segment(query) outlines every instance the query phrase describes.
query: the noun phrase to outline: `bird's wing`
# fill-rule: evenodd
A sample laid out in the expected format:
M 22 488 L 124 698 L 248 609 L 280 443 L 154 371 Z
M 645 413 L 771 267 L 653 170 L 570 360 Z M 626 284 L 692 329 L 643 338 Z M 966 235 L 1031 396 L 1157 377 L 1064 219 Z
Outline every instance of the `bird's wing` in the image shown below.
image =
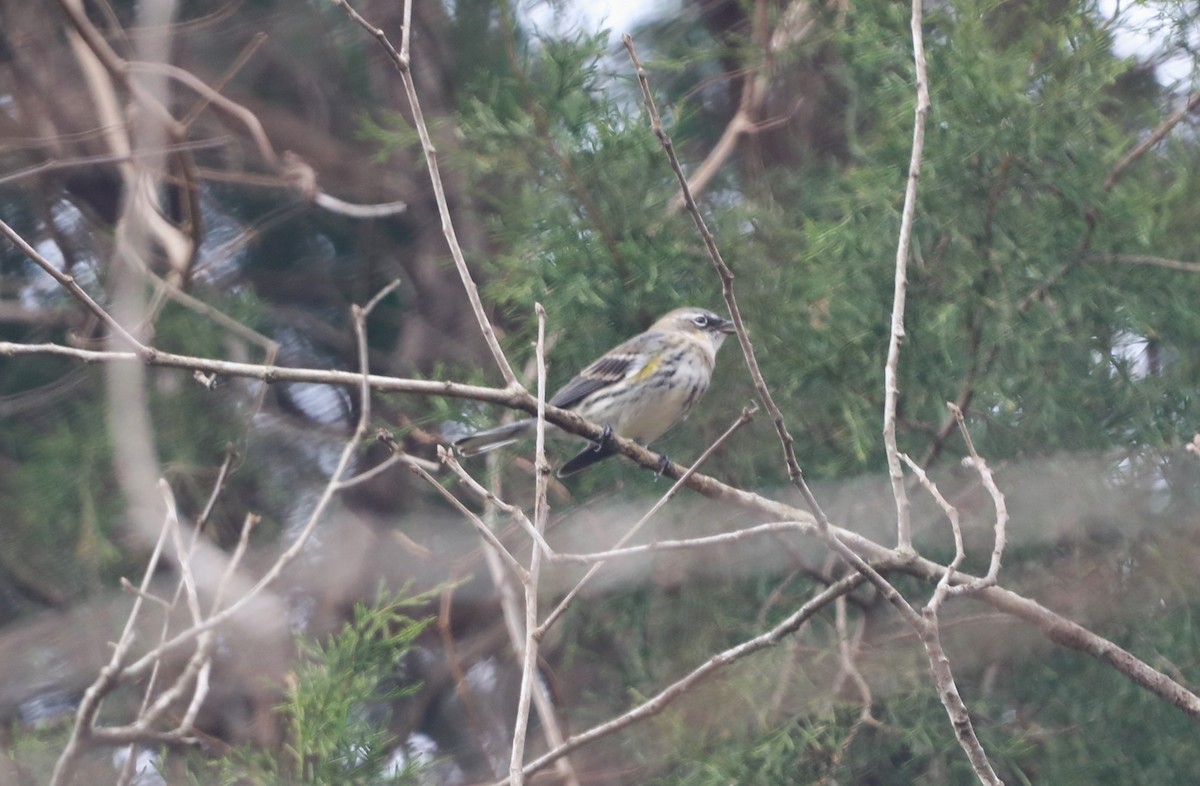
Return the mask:
M 550 405 L 562 408 L 571 408 L 592 393 L 619 381 L 636 375 L 644 370 L 651 359 L 656 359 L 665 342 L 662 333 L 642 333 L 616 347 L 586 367 L 551 398 Z

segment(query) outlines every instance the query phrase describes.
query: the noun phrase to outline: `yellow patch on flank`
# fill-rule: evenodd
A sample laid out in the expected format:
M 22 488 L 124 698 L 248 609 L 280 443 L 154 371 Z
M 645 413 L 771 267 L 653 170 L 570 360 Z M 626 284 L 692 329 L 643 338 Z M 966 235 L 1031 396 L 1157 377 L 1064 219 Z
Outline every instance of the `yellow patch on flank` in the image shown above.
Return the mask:
M 661 357 L 656 357 L 648 362 L 632 379 L 632 381 L 642 381 L 646 379 L 655 372 L 655 370 L 661 365 Z

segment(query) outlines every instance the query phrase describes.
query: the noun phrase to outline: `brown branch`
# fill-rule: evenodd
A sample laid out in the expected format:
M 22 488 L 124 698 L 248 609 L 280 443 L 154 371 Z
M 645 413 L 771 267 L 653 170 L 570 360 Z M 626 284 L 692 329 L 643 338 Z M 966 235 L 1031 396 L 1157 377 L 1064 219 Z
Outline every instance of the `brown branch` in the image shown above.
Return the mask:
M 1175 126 L 1200 105 L 1200 92 L 1196 92 L 1186 101 L 1183 106 L 1163 120 L 1147 137 L 1131 147 L 1127 153 L 1115 164 L 1102 184 L 1102 192 L 1106 194 L 1112 190 L 1128 168 L 1167 136 Z M 1017 310 L 1022 313 L 1044 297 L 1049 290 L 1077 265 L 1088 258 L 1092 239 L 1099 217 L 1099 209 L 1094 204 L 1083 211 L 1085 227 L 1073 257 L 1064 262 L 1018 302 Z
M 382 30 L 368 22 L 344 0 L 330 0 L 334 4 L 344 9 L 351 19 L 376 39 L 388 55 L 400 75 L 413 116 L 414 125 L 418 133 L 442 224 L 442 230 L 480 329 L 507 386 L 516 391 L 520 386 L 495 334 L 494 330 L 484 311 L 477 287 L 467 265 L 453 224 L 440 174 L 436 149 L 431 140 L 410 68 L 408 44 L 411 26 L 411 0 L 404 0 L 404 22 L 401 33 L 401 50 L 397 51 Z
M 757 410 L 754 404 L 744 408 L 738 419 L 725 430 L 675 482 L 669 490 L 614 544 L 613 549 L 619 549 L 631 540 L 651 518 L 667 504 L 708 459 L 718 449 L 739 429 L 750 421 Z M 603 568 L 603 559 L 591 567 L 539 626 L 537 634 L 540 639 L 546 632 L 565 611 L 584 586 Z M 555 558 L 567 561 L 567 556 L 559 554 Z
M 1177 110 L 1166 118 L 1147 136 L 1140 142 L 1132 147 L 1114 166 L 1103 183 L 1102 190 L 1107 193 L 1112 190 L 1126 169 L 1165 138 L 1169 132 L 1191 112 L 1200 106 L 1200 92 L 1196 92 Z
M 1200 719 L 1200 697 L 1107 639 L 1031 600 L 998 585 L 979 591 L 977 599 L 1029 623 L 1054 642 L 1089 655 L 1111 667 L 1134 683 L 1192 716 Z M 150 364 L 272 381 L 297 381 L 344 385 L 357 383 L 359 376 L 351 372 L 260 366 L 157 352 Z M 817 537 L 822 529 L 814 515 L 788 504 L 731 486 L 697 472 L 686 479 L 684 486 L 708 498 L 776 520 L 797 520 L 805 534 Z M 537 403 L 527 393 L 446 382 L 406 379 L 369 375 L 371 387 L 377 391 L 458 397 L 498 404 L 534 414 Z M 28 345 L 0 342 L 0 355 L 59 355 L 92 362 L 140 362 L 131 352 L 96 352 L 55 345 Z M 840 540 L 870 560 L 896 560 L 896 552 L 853 531 L 827 524 L 830 531 Z M 603 428 L 568 411 L 546 406 L 546 420 L 568 432 L 596 441 Z M 648 470 L 659 470 L 660 455 L 622 437 L 613 437 L 613 449 Z M 899 563 L 894 569 L 936 584 L 945 573 L 945 566 L 918 556 Z M 686 470 L 672 461 L 662 473 L 675 481 L 680 478 Z M 977 578 L 960 572 L 954 582 L 967 583 Z M 166 647 L 172 649 L 183 642 L 171 641 Z
M 728 665 L 775 644 L 795 631 L 812 616 L 840 596 L 850 591 L 863 582 L 863 575 L 850 574 L 820 592 L 794 613 L 767 632 L 717 654 L 652 697 L 621 715 L 568 738 L 561 746 L 548 752 L 524 767 L 525 776 L 536 772 L 578 748 L 660 713 L 695 686 Z M 497 782 L 492 786 L 506 786 L 511 780 L 505 779 Z
M 693 197 L 703 192 L 716 174 L 734 152 L 741 138 L 777 124 L 760 122 L 759 115 L 769 89 L 775 53 L 800 42 L 814 26 L 809 0 L 794 0 L 781 16 L 778 28 L 768 37 L 767 32 L 768 15 L 765 0 L 756 0 L 753 16 L 752 42 L 761 50 L 762 61 L 742 70 L 742 86 L 738 108 L 723 130 L 721 136 L 687 182 Z M 668 214 L 674 214 L 685 206 L 686 200 L 681 193 L 673 199 L 668 208 Z
M 654 100 L 646 72 L 637 56 L 632 37 L 625 33 L 621 39 L 633 64 L 650 118 L 651 128 L 663 147 L 678 181 L 685 205 L 700 235 L 722 283 L 723 296 L 730 313 L 745 360 L 759 396 L 771 417 L 782 446 L 789 476 L 792 482 L 800 491 L 822 528 L 827 528 L 828 522 L 805 480 L 795 454 L 793 438 L 786 427 L 782 413 L 773 398 L 759 368 L 753 346 L 749 339 L 733 290 L 734 274 L 725 262 L 713 236 L 699 210 L 675 152 L 672 140 L 665 130 Z
M 1088 257 L 1086 261 L 1091 262 L 1100 262 L 1155 266 L 1187 272 L 1200 273 L 1200 263 L 1146 255 L 1114 254 L 1107 255 L 1093 255 Z

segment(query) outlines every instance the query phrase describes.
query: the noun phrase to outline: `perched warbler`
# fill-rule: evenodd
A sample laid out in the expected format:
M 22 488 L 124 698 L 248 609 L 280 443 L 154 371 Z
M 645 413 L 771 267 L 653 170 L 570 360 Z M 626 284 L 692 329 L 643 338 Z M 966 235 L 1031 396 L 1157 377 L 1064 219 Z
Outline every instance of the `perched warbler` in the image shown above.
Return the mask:
M 733 323 L 707 310 L 687 306 L 673 310 L 657 320 L 649 329 L 615 347 L 582 370 L 549 400 L 550 405 L 572 411 L 606 428 L 599 444 L 584 449 L 557 470 L 560 478 L 579 471 L 615 453 L 609 438 L 614 433 L 646 446 L 688 415 L 710 384 L 717 353 L 727 334 L 734 332 Z M 464 456 L 474 455 L 535 435 L 536 419 L 526 419 L 463 437 L 454 443 Z M 546 423 L 547 434 L 560 431 L 555 426 Z

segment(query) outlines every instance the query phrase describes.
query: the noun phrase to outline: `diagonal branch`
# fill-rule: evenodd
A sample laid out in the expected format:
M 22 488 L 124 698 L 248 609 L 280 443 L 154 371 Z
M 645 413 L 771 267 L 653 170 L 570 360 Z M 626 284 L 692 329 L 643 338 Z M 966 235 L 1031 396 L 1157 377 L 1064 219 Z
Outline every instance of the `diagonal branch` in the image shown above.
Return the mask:
M 802 624 L 823 608 L 859 585 L 864 580 L 862 574 L 852 573 L 827 587 L 770 630 L 713 656 L 690 672 L 655 695 L 623 714 L 569 738 L 559 747 L 550 751 L 524 767 L 524 774 L 528 775 L 538 771 L 560 758 L 585 745 L 621 730 L 635 723 L 658 714 L 697 684 L 710 677 L 728 665 L 774 645 L 800 628 Z M 497 782 L 492 786 L 506 786 L 511 780 L 505 779 Z

